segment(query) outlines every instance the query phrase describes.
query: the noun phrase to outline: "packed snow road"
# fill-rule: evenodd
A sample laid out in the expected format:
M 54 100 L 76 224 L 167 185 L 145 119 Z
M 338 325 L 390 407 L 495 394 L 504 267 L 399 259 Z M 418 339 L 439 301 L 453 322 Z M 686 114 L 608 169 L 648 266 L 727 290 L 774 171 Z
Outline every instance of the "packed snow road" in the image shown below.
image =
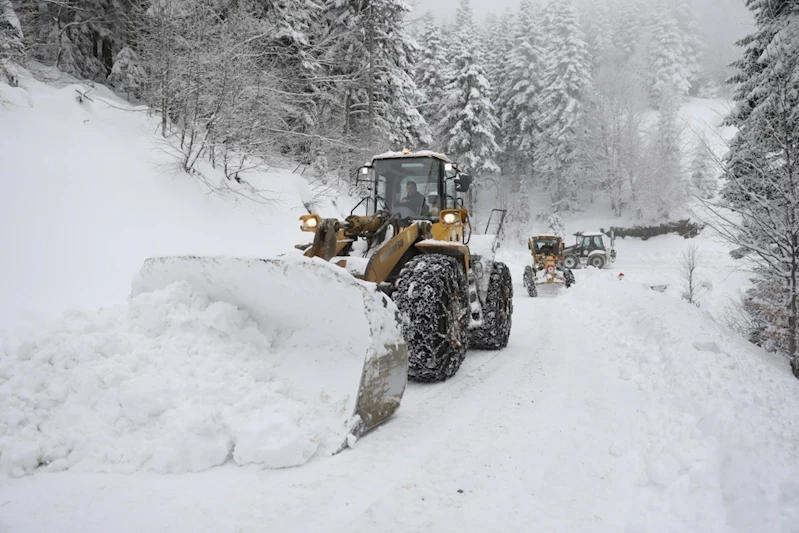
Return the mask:
M 458 375 L 443 384 L 410 384 L 399 411 L 387 423 L 338 456 L 315 458 L 299 468 L 263 470 L 229 464 L 196 474 L 164 475 L 140 472 L 131 475 L 66 472 L 3 480 L 0 486 L 0 531 L 9 533 L 70 532 L 292 532 L 369 531 L 724 532 L 796 532 L 799 525 L 799 389 L 781 361 L 771 359 L 723 330 L 697 309 L 604 272 L 578 272 L 578 285 L 558 296 L 527 297 L 516 275 L 513 326 L 509 347 L 499 352 L 470 352 Z

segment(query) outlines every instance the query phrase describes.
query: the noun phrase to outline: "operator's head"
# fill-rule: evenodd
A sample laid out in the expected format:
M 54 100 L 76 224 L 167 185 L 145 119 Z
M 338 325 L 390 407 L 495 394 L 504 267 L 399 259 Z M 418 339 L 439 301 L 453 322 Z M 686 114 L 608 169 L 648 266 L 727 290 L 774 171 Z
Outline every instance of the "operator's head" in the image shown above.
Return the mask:
M 407 183 L 406 181 L 406 193 L 409 195 L 416 192 L 417 191 L 417 187 L 416 182 L 412 181 L 408 181 Z

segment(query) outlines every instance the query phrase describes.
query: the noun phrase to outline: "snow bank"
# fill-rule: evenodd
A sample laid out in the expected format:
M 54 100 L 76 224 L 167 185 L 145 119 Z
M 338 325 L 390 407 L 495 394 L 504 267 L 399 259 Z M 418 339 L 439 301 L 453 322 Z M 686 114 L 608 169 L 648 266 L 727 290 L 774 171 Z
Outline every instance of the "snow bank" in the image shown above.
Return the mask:
M 607 355 L 619 365 L 619 378 L 634 381 L 651 399 L 647 415 L 649 441 L 640 452 L 640 484 L 649 489 L 641 492 L 641 508 L 649 510 L 640 517 L 641 531 L 715 531 L 726 530 L 767 532 L 792 531 L 799 521 L 799 416 L 799 387 L 785 360 L 766 354 L 714 321 L 709 314 L 688 304 L 649 289 L 647 284 L 619 281 L 613 274 L 590 268 L 578 273 L 578 283 L 562 297 L 574 300 L 572 307 L 584 323 L 595 325 L 591 329 L 600 332 L 595 341 L 601 345 L 621 345 L 623 349 Z
M 196 261 L 196 270 L 178 270 L 143 268 L 128 303 L 92 312 L 68 312 L 61 321 L 14 336 L 0 337 L 0 472 L 20 476 L 37 470 L 136 471 L 141 469 L 172 473 L 204 470 L 228 461 L 275 469 L 303 464 L 316 454 L 331 454 L 341 447 L 352 427 L 359 386 L 367 357 L 399 335 L 391 307 L 383 304 L 375 290 L 370 302 L 352 284 L 361 284 L 336 267 L 292 260 L 269 271 L 262 261 L 219 260 L 216 271 Z M 365 306 L 374 318 L 371 322 L 365 317 Z

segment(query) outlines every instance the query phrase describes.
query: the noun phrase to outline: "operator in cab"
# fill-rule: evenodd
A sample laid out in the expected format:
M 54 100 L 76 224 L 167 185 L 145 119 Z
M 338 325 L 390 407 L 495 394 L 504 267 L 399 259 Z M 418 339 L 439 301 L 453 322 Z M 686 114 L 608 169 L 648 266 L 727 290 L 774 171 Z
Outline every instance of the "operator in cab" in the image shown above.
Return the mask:
M 409 209 L 412 210 L 414 214 L 418 216 L 421 212 L 425 198 L 417 189 L 417 184 L 413 181 L 408 181 L 406 184 L 406 196 L 400 200 L 400 203 Z

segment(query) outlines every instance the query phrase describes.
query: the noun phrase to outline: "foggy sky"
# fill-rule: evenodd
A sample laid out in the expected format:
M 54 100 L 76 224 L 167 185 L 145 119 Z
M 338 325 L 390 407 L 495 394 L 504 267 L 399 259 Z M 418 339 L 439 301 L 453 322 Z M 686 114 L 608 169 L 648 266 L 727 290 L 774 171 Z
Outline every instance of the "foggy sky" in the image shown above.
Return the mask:
M 717 39 L 722 40 L 732 46 L 734 41 L 749 33 L 753 25 L 752 15 L 744 5 L 744 0 L 693 0 L 701 25 L 708 36 Z M 407 0 L 413 8 L 411 19 L 417 19 L 423 16 L 425 12 L 429 10 L 433 12 L 438 22 L 445 22 L 453 20 L 459 0 Z M 489 11 L 499 15 L 508 7 L 515 10 L 518 6 L 520 0 L 472 0 L 476 21 L 482 21 Z M 658 0 L 649 0 L 653 2 Z

